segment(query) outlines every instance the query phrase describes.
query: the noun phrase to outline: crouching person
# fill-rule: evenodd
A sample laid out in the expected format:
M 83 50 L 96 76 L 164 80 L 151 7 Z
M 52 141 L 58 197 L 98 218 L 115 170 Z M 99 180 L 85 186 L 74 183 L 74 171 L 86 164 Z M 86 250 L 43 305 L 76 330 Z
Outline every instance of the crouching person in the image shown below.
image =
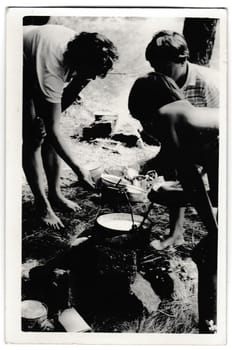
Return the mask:
M 163 165 L 167 164 L 167 171 L 170 175 L 171 168 L 181 184 L 187 196 L 198 212 L 208 232 L 207 239 L 203 240 L 195 250 L 193 256 L 199 270 L 199 289 L 198 293 L 199 305 L 199 322 L 200 332 L 207 332 L 205 325 L 212 321 L 216 324 L 216 284 L 217 268 L 216 264 L 217 258 L 217 239 L 218 229 L 213 207 L 217 205 L 218 179 L 218 113 L 216 109 L 194 107 L 188 101 L 184 100 L 179 89 L 173 80 L 161 74 L 153 72 L 136 80 L 129 95 L 129 108 L 131 115 L 140 121 L 145 131 L 149 133 L 160 141 L 163 160 Z M 197 165 L 202 165 L 209 178 L 211 200 L 209 197 L 198 169 Z M 208 300 L 212 300 L 209 307 Z M 208 309 L 204 306 L 208 304 Z

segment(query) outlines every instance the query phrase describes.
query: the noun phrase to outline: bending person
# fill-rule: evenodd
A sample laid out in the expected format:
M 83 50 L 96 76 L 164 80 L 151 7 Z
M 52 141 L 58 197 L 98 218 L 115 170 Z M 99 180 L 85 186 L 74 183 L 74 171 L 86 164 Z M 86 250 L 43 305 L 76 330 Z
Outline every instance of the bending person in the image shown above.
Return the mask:
M 217 233 L 217 226 L 213 212 L 212 206 L 217 207 L 218 177 L 218 113 L 217 109 L 203 108 L 197 108 L 192 106 L 188 101 L 184 100 L 178 88 L 172 79 L 158 73 L 148 73 L 150 74 L 136 80 L 131 90 L 129 98 L 129 109 L 132 116 L 140 121 L 145 131 L 159 140 L 161 144 L 162 162 L 161 168 L 165 173 L 167 178 L 173 180 L 179 179 L 184 190 L 188 193 L 190 201 L 194 204 L 206 226 L 209 232 Z M 208 197 L 202 178 L 197 169 L 198 164 L 203 166 L 208 176 L 210 185 L 210 201 Z
M 156 32 L 150 42 L 147 46 L 145 54 L 147 60 L 155 71 L 166 75 L 174 80 L 182 93 L 184 98 L 190 102 L 194 107 L 200 107 L 219 108 L 219 88 L 218 84 L 219 78 L 217 72 L 210 68 L 191 63 L 188 61 L 189 55 L 189 51 L 187 43 L 183 35 L 173 31 L 167 30 L 161 30 L 163 31 Z M 184 231 L 184 207 L 179 207 L 176 205 L 170 206 L 170 230 L 172 235 L 179 235 L 179 243 L 183 242 L 182 236 Z M 155 166 L 162 155 L 161 153 L 158 158 L 153 160 L 148 161 L 144 167 L 144 171 L 149 170 Z M 209 113 L 209 118 L 212 116 Z
M 78 210 L 79 206 L 62 195 L 60 187 L 60 159 L 61 157 L 80 179 L 93 188 L 93 184 L 89 172 L 79 165 L 64 138 L 59 125 L 62 112 L 72 104 L 78 97 L 79 92 L 92 80 L 98 76 L 104 78 L 118 56 L 113 43 L 105 37 L 97 33 L 89 33 L 83 32 L 78 35 L 72 30 L 63 26 L 50 24 L 41 26 L 24 26 L 23 31 L 23 160 L 24 171 L 28 182 L 34 195 L 36 212 L 40 220 L 48 226 L 58 229 L 64 226 L 55 213 L 53 207 L 64 209 Z M 43 169 L 46 175 L 48 184 L 48 198 L 46 197 L 43 179 Z
M 218 231 L 216 219 L 211 205 L 217 206 L 218 186 L 218 113 L 217 109 L 193 107 L 188 101 L 182 99 L 179 89 L 171 79 L 161 74 L 151 73 L 144 77 L 137 79 L 131 90 L 129 98 L 129 109 L 133 117 L 139 119 L 145 131 L 160 140 L 163 164 L 163 169 L 169 176 L 175 174 L 180 182 L 190 201 L 196 208 L 208 232 L 208 236 L 202 239 L 194 250 L 192 256 L 198 267 L 199 277 L 198 295 L 199 317 L 199 330 L 203 333 L 208 333 L 216 321 L 216 295 L 217 273 L 217 235 Z M 201 175 L 198 170 L 197 164 L 202 165 L 208 175 L 210 187 L 210 199 L 207 193 Z

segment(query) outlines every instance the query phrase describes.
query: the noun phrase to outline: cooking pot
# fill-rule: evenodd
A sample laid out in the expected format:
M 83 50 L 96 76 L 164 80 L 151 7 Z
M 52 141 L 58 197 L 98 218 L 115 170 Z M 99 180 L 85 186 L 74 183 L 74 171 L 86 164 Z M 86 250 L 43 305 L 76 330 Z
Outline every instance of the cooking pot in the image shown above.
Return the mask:
M 132 219 L 132 215 L 128 213 L 111 213 L 109 214 L 104 214 L 98 217 L 96 221 L 96 227 L 100 235 L 101 233 L 102 237 L 111 237 L 131 232 L 140 226 L 144 219 L 143 216 L 137 215 L 133 215 L 133 221 Z M 145 225 L 143 226 L 147 226 L 147 222 L 143 224 Z
M 35 300 L 23 300 L 21 304 L 22 327 L 23 332 L 24 331 L 29 331 L 37 329 L 41 329 L 42 324 L 47 318 L 47 312 L 48 314 L 47 306 L 39 301 Z
M 127 186 L 126 185 L 130 184 L 130 182 L 123 178 L 118 176 L 104 173 L 104 174 L 101 175 L 101 179 L 102 185 L 103 185 L 108 188 L 123 189 Z
M 125 199 L 125 193 L 127 193 L 127 197 L 130 202 L 132 203 L 141 202 L 145 202 L 147 199 L 147 192 L 142 188 L 138 186 L 132 185 L 131 185 L 129 181 L 121 177 L 116 176 L 114 175 L 106 174 L 102 174 L 101 177 L 102 191 L 106 196 L 108 193 L 108 197 L 113 196 L 111 197 L 115 200 L 119 200 L 123 198 Z M 123 194 L 122 192 L 124 192 L 124 196 Z
M 131 203 L 142 202 L 148 201 L 147 200 L 147 192 L 141 188 L 137 186 L 131 185 L 127 185 L 126 187 L 126 191 L 128 198 Z

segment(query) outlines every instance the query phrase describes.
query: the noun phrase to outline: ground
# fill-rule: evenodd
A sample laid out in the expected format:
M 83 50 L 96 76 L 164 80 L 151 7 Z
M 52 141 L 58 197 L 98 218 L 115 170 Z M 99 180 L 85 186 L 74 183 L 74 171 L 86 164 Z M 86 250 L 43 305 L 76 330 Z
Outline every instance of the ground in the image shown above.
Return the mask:
M 166 297 L 168 288 L 167 281 L 162 282 L 161 302 L 156 311 L 152 311 L 152 307 L 144 305 L 135 312 L 135 307 L 133 303 L 126 314 L 120 308 L 123 304 L 118 295 L 119 307 L 115 313 L 110 304 L 106 307 L 102 306 L 93 313 L 86 316 L 94 332 L 142 332 L 175 333 L 197 333 L 197 275 L 196 268 L 191 259 L 191 252 L 193 248 L 206 233 L 193 208 L 187 208 L 185 226 L 185 245 L 178 247 L 171 247 L 162 252 L 158 252 L 148 247 L 135 250 L 140 263 L 138 273 L 143 276 L 144 272 L 155 266 L 157 260 L 162 262 L 169 261 L 169 271 L 168 275 L 174 282 L 174 291 L 171 296 Z M 57 231 L 41 226 L 34 220 L 33 199 L 30 189 L 23 176 L 22 219 L 22 243 L 23 279 L 28 280 L 28 272 L 33 266 L 42 265 L 59 254 L 67 250 L 74 240 L 80 236 L 85 236 L 85 232 L 93 227 L 99 214 L 116 211 L 123 212 L 129 212 L 129 207 L 125 204 L 114 205 L 116 201 L 103 203 L 99 194 L 86 190 L 79 185 L 76 177 L 68 167 L 63 164 L 62 171 L 62 191 L 69 198 L 76 201 L 81 207 L 81 211 L 74 213 L 57 213 L 65 225 L 64 229 Z M 159 147 L 146 145 L 142 148 L 135 147 L 129 148 L 120 143 L 111 145 L 109 140 L 100 139 L 91 143 L 81 140 L 80 136 L 82 126 L 92 122 L 92 116 L 87 117 L 81 106 L 73 105 L 66 113 L 62 121 L 62 126 L 67 138 L 72 143 L 72 149 L 82 164 L 93 161 L 103 164 L 103 168 L 111 171 L 126 166 L 133 166 L 141 160 L 148 159 L 158 152 Z M 168 232 L 168 215 L 167 208 L 155 204 L 150 215 L 153 223 L 150 240 Z M 149 202 L 133 204 L 133 213 L 145 215 Z M 101 305 L 101 299 L 92 285 L 91 298 L 94 305 Z M 86 293 L 85 286 L 82 281 L 82 287 Z M 25 294 L 23 289 L 24 298 L 30 296 Z M 91 262 L 91 255 L 87 258 Z
M 185 243 L 179 247 L 171 247 L 160 253 L 147 247 L 129 252 L 127 256 L 138 259 L 136 282 L 133 287 L 142 301 L 141 305 L 133 301 L 128 293 L 121 293 L 120 289 L 114 292 L 115 281 L 108 281 L 104 288 L 99 288 L 100 280 L 93 282 L 91 271 L 77 288 L 82 289 L 84 296 L 83 302 L 75 306 L 87 320 L 94 332 L 143 332 L 166 333 L 198 333 L 197 292 L 197 273 L 195 264 L 191 261 L 191 252 L 206 232 L 195 211 L 190 207 L 186 209 L 185 232 Z M 128 93 L 135 79 L 139 76 L 151 70 L 144 56 L 146 46 L 156 31 L 166 29 L 182 32 L 184 18 L 134 17 L 51 17 L 51 23 L 63 24 L 78 31 L 97 31 L 106 35 L 115 43 L 119 52 L 119 61 L 105 79 L 97 79 L 89 84 L 81 93 L 83 100 L 82 106 L 73 105 L 63 114 L 61 129 L 72 144 L 72 150 L 82 166 L 91 161 L 100 163 L 104 169 L 113 170 L 123 167 L 132 167 L 142 160 L 148 159 L 158 153 L 157 146 L 135 147 L 130 148 L 119 144 L 111 144 L 109 140 L 97 140 L 91 143 L 81 140 L 81 129 L 93 122 L 96 111 L 106 111 L 119 114 L 119 125 L 130 121 L 127 105 Z M 76 177 L 64 163 L 62 169 L 62 191 L 67 197 L 76 201 L 81 206 L 81 210 L 75 213 L 57 213 L 65 225 L 64 229 L 57 231 L 40 226 L 35 220 L 33 206 L 33 197 L 23 175 L 22 202 L 22 265 L 23 287 L 22 294 L 24 298 L 31 297 L 25 288 L 25 283 L 29 281 L 28 272 L 32 267 L 42 265 L 67 250 L 75 239 L 90 232 L 96 221 L 97 216 L 101 213 L 118 211 L 128 212 L 128 205 L 112 205 L 116 202 L 107 203 L 102 207 L 102 200 L 98 193 L 87 191 L 78 184 Z M 142 281 L 144 289 L 151 292 L 152 278 L 149 283 L 141 280 L 145 275 L 149 281 L 149 269 L 160 271 L 168 261 L 169 267 L 165 279 L 159 279 L 159 290 L 155 290 L 160 297 L 160 302 L 155 311 L 154 305 L 146 301 L 146 296 L 142 295 L 139 283 Z M 155 204 L 151 213 L 153 225 L 149 240 L 168 232 L 168 215 L 167 208 Z M 91 265 L 92 255 L 79 255 L 79 271 Z M 148 202 L 133 205 L 133 212 L 142 215 L 147 212 Z M 211 66 L 218 69 L 218 37 L 217 35 Z M 174 283 L 174 291 L 169 296 L 170 283 Z M 108 305 L 102 296 L 101 291 L 108 300 Z M 86 310 L 91 305 L 92 313 Z M 51 298 L 55 292 L 51 288 Z M 45 287 L 38 284 L 38 289 Z

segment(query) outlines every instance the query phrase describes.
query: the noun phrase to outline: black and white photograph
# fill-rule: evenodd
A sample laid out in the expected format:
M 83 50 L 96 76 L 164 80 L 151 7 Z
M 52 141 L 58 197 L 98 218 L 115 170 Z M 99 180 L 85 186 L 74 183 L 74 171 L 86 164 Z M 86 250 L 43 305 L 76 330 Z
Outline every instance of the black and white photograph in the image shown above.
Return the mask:
M 9 341 L 14 343 L 139 344 L 224 344 L 226 329 L 226 251 L 227 121 L 227 9 L 212 8 L 203 9 L 139 8 L 17 8 L 8 8 L 6 15 L 6 152 L 6 270 L 6 334 Z

